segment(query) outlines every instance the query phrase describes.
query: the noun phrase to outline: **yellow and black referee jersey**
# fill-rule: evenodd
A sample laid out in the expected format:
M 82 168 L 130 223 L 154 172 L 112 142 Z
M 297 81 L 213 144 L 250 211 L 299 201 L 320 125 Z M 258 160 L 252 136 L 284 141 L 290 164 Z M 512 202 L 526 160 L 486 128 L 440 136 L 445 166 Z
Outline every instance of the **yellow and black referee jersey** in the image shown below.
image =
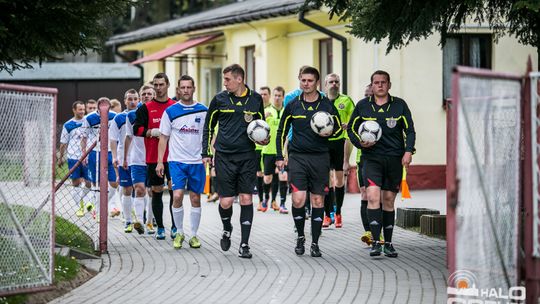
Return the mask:
M 347 132 L 350 140 L 357 148 L 362 150 L 362 157 L 377 156 L 402 156 L 406 151 L 415 153 L 415 132 L 414 125 L 411 113 L 405 101 L 398 97 L 388 95 L 388 101 L 384 104 L 380 106 L 375 103 L 374 97 L 370 96 L 359 101 L 356 106 L 350 119 Z M 382 135 L 379 141 L 374 145 L 368 148 L 361 148 L 360 141 L 359 127 L 362 122 L 369 120 L 376 121 L 380 126 L 382 130 Z
M 292 136 L 288 144 L 288 153 L 294 152 L 305 153 L 317 153 L 329 151 L 328 142 L 328 138 L 320 136 L 311 129 L 310 121 L 313 115 L 321 110 L 327 112 L 332 116 L 334 123 L 334 129 L 331 137 L 336 137 L 340 136 L 342 132 L 341 124 L 339 117 L 338 112 L 333 103 L 328 100 L 328 98 L 319 94 L 319 98 L 313 102 L 308 102 L 304 100 L 303 93 L 295 99 L 287 104 L 281 118 L 276 137 L 277 159 L 282 161 L 283 157 L 283 148 L 289 131 L 292 125 Z
M 262 97 L 256 92 L 246 87 L 246 91 L 240 96 L 224 91 L 217 94 L 210 103 L 203 131 L 203 143 L 202 156 L 205 157 L 212 155 L 211 150 L 211 142 L 214 135 L 214 128 L 218 125 L 219 129 L 214 146 L 216 152 L 229 153 L 240 153 L 251 152 L 255 150 L 255 144 L 248 138 L 247 131 L 248 124 L 254 120 L 259 119 L 264 119 L 263 104 Z

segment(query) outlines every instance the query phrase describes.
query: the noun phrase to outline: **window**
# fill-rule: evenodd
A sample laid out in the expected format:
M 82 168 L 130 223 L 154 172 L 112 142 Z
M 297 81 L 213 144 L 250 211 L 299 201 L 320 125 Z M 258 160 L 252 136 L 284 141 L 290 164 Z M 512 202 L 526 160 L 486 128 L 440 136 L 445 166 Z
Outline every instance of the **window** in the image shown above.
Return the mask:
M 179 63 L 179 74 L 180 76 L 184 75 L 188 75 L 188 57 L 186 56 L 180 56 L 182 57 L 178 57 Z
M 332 43 L 332 38 L 325 39 L 319 40 L 319 68 L 321 77 L 323 80 L 325 76 L 332 73 L 333 69 L 332 60 L 333 62 Z
M 245 64 L 244 66 L 246 75 L 245 76 L 245 82 L 250 89 L 255 89 L 255 55 L 254 57 L 255 50 L 255 46 L 249 46 L 244 48 L 244 52 Z
M 487 34 L 481 35 L 464 34 L 449 36 L 443 49 L 443 97 L 444 101 L 451 98 L 452 80 L 452 70 L 454 66 L 458 65 L 490 69 L 491 67 L 491 44 L 492 40 L 491 35 Z
M 204 93 L 205 100 L 201 102 L 208 105 L 214 96 L 221 91 L 223 87 L 222 82 L 222 68 L 208 68 L 204 70 L 204 75 L 205 95 Z

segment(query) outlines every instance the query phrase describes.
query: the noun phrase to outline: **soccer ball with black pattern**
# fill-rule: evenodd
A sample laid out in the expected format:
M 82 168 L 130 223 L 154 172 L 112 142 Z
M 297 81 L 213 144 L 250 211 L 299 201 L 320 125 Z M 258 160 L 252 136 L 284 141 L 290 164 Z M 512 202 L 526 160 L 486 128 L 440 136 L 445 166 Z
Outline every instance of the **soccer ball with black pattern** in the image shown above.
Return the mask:
M 382 134 L 382 130 L 379 124 L 375 121 L 365 121 L 360 125 L 359 130 L 360 137 L 362 141 L 363 142 L 368 143 L 372 143 L 376 142 L 381 138 Z
M 257 143 L 263 142 L 268 139 L 269 139 L 270 133 L 270 128 L 267 122 L 263 120 L 260 119 L 252 121 L 248 126 L 247 129 L 247 133 L 250 140 Z
M 328 137 L 332 134 L 334 127 L 334 122 L 331 115 L 327 112 L 323 111 L 318 111 L 311 117 L 310 124 L 312 130 L 320 136 L 324 137 Z

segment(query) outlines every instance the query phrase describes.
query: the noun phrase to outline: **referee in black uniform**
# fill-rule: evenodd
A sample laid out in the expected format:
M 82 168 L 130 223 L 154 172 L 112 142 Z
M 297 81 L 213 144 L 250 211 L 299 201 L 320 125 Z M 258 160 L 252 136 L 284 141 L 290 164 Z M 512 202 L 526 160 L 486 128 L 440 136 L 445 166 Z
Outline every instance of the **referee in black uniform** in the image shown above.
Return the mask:
M 244 83 L 245 74 L 243 68 L 236 63 L 223 69 L 223 80 L 226 90 L 216 95 L 210 103 L 204 127 L 202 157 L 205 164 L 212 163 L 211 141 L 217 124 L 219 129 L 214 146 L 216 152 L 213 160 L 216 172 L 217 191 L 220 196 L 219 212 L 224 228 L 221 241 L 221 248 L 225 251 L 229 250 L 231 243 L 230 238 L 232 230 L 231 219 L 233 210 L 232 206 L 235 196 L 240 196 L 241 211 L 240 215 L 241 231 L 241 244 L 239 250 L 239 256 L 243 258 L 252 258 L 248 244 L 253 218 L 253 206 L 252 195 L 256 180 L 257 167 L 256 163 L 255 144 L 249 139 L 246 131 L 249 123 L 256 119 L 264 119 L 262 96 L 247 87 Z M 269 141 L 258 144 L 266 145 Z
M 369 256 L 380 256 L 382 251 L 387 257 L 397 257 L 397 253 L 392 244 L 392 236 L 395 218 L 394 203 L 396 196 L 399 191 L 403 167 L 408 167 L 412 160 L 412 155 L 415 150 L 415 131 L 411 113 L 405 101 L 388 93 L 391 86 L 390 76 L 387 72 L 379 70 L 372 74 L 371 81 L 373 96 L 369 96 L 358 102 L 352 115 L 349 124 L 348 134 L 351 141 L 357 148 L 361 149 L 363 162 L 362 173 L 367 194 L 368 204 L 367 215 L 374 242 Z M 361 141 L 358 130 L 361 123 L 367 120 L 377 121 L 382 129 L 382 137 L 375 143 L 365 143 Z M 378 242 L 382 227 L 384 235 L 384 247 Z M 379 209 L 382 195 L 382 211 Z
M 304 207 L 307 191 L 310 192 L 312 210 L 311 223 L 312 241 L 310 253 L 312 257 L 320 257 L 321 253 L 319 249 L 318 242 L 321 231 L 324 213 L 324 198 L 328 191 L 330 163 L 328 138 L 316 134 L 310 127 L 310 121 L 315 112 L 322 111 L 330 113 L 334 121 L 333 137 L 339 136 L 342 131 L 337 109 L 329 100 L 317 91 L 320 75 L 317 69 L 312 67 L 305 67 L 301 73 L 300 78 L 301 95 L 288 103 L 281 118 L 277 134 L 277 158 L 276 165 L 281 171 L 284 166 L 283 148 L 291 126 L 293 127 L 292 141 L 288 143 L 288 155 L 289 183 L 293 190 L 292 197 L 292 214 L 298 235 L 295 251 L 298 256 L 304 254 L 305 234 L 304 236 L 305 214 Z

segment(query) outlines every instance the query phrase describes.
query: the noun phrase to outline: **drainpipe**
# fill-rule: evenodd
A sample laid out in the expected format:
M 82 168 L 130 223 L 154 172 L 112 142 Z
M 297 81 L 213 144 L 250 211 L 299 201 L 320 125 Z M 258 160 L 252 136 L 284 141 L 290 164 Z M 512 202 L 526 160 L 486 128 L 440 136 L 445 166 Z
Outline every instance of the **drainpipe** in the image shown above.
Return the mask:
M 347 94 L 348 82 L 348 77 L 347 68 L 348 64 L 347 53 L 347 39 L 343 36 L 336 33 L 311 21 L 304 18 L 305 12 L 303 9 L 299 14 L 299 21 L 307 26 L 325 34 L 341 42 L 342 46 L 342 88 L 343 94 Z
M 140 85 L 142 86 L 144 83 L 144 69 L 142 65 L 138 64 L 133 66 L 137 67 L 140 71 Z M 122 59 L 127 62 L 129 62 L 128 58 L 126 58 L 124 54 L 120 53 L 117 48 L 115 43 L 115 45 L 113 45 L 114 54 Z

